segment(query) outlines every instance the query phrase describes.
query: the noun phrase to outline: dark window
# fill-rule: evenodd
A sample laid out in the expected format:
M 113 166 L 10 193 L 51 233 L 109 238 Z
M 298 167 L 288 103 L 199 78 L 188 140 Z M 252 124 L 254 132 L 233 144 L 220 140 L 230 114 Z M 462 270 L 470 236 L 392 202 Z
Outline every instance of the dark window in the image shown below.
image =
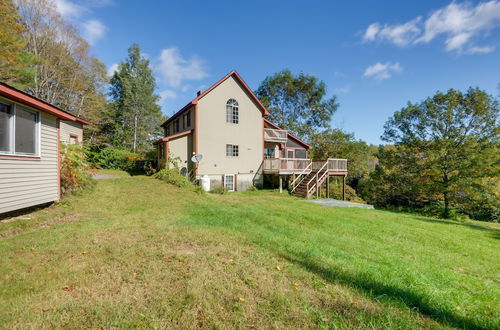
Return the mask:
M 226 147 L 226 156 L 231 157 L 238 157 L 239 155 L 239 147 L 240 146 L 236 145 L 227 144 Z
M 10 153 L 11 149 L 11 120 L 12 114 L 10 106 L 0 103 L 0 152 Z
M 38 113 L 29 111 L 22 109 L 16 109 L 15 124 L 15 152 L 25 154 L 36 154 L 37 132 Z
M 299 158 L 304 159 L 306 158 L 306 150 L 304 149 L 295 149 L 295 158 Z
M 165 128 L 165 136 L 169 136 L 170 134 L 170 125 L 167 125 Z
M 226 122 L 236 124 L 240 123 L 239 122 L 239 111 L 238 102 L 234 99 L 229 99 L 226 104 Z
M 191 114 L 189 110 L 185 116 L 186 116 L 186 127 L 190 127 L 191 125 Z
M 180 132 L 179 131 L 179 119 L 177 119 L 176 121 L 175 119 L 174 126 L 174 133 Z

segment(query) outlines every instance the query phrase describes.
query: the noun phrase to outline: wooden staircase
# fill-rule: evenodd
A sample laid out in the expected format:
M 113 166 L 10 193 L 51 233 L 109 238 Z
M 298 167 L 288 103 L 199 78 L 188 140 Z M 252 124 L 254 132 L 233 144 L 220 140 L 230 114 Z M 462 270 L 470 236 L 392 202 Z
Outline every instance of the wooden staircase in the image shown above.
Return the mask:
M 305 177 L 300 180 L 296 185 L 291 188 L 291 194 L 300 197 L 306 198 L 310 198 L 314 193 L 318 191 L 321 186 L 328 177 L 328 171 L 327 162 L 319 169 L 317 170 L 312 170 L 308 174 L 304 174 Z

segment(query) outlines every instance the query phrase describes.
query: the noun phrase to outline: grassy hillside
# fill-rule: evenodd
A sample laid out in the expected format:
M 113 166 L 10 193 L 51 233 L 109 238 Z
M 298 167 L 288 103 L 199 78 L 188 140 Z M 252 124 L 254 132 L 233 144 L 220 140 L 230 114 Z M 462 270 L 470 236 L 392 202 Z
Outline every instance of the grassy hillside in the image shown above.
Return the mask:
M 101 180 L 93 192 L 70 198 L 56 206 L 33 213 L 26 218 L 0 224 L 0 328 L 53 327 L 100 327 L 106 329 L 116 327 L 179 327 L 308 328 L 329 327 L 352 328 L 440 328 L 445 327 L 500 328 L 500 300 L 500 228 L 497 224 L 458 223 L 382 211 L 359 209 L 327 208 L 273 192 L 251 192 L 220 195 L 199 195 L 188 189 L 177 189 L 147 176 Z

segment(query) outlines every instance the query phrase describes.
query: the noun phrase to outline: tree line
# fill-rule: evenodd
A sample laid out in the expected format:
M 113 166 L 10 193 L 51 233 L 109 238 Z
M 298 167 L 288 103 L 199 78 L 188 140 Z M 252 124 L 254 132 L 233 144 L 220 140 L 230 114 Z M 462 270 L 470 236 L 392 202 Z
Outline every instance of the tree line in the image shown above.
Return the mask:
M 411 103 L 395 113 L 385 124 L 382 139 L 387 144 L 376 147 L 356 138 L 354 134 L 331 126 L 331 120 L 339 106 L 336 96 L 327 97 L 327 85 L 315 76 L 283 70 L 265 78 L 254 93 L 270 111 L 270 120 L 312 145 L 310 157 L 320 159 L 335 157 L 348 159 L 348 197 L 353 200 L 363 200 L 379 207 L 418 212 L 436 216 L 451 217 L 467 216 L 479 220 L 498 221 L 500 216 L 500 199 L 499 100 L 476 87 L 463 92 L 451 89 L 446 92 L 440 92 L 418 103 Z M 61 18 L 52 0 L 3 0 L 0 4 L 0 79 L 34 96 L 91 121 L 92 125 L 85 130 L 86 140 L 94 151 L 109 147 L 153 158 L 152 142 L 162 136 L 160 125 L 166 118 L 159 107 L 155 79 L 148 59 L 142 56 L 138 44 L 131 45 L 128 54 L 111 77 L 107 77 L 105 65 L 90 53 L 88 44 L 79 34 L 76 28 Z M 106 154 L 118 154 L 109 150 Z

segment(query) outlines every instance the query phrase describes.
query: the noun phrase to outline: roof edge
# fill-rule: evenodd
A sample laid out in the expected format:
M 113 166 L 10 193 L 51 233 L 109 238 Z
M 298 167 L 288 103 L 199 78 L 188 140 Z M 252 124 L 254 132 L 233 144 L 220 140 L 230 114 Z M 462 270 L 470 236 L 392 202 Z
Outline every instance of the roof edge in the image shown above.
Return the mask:
M 237 79 L 250 96 L 255 101 L 262 112 L 263 116 L 265 117 L 269 115 L 269 112 L 265 106 L 261 102 L 238 73 L 236 70 L 232 70 L 232 71 L 219 80 L 214 84 L 204 91 L 185 106 L 178 111 L 171 117 L 166 120 L 161 126 L 163 127 L 178 117 L 184 112 L 192 106 L 194 106 L 197 102 L 230 77 L 233 76 Z
M 288 132 L 288 129 L 287 131 L 287 135 L 298 143 L 304 145 L 307 149 L 311 148 L 311 145 L 303 141 L 297 137 Z M 264 121 L 271 126 L 272 126 L 276 129 L 283 129 L 281 128 L 275 124 L 269 121 L 269 120 L 264 118 Z
M 11 99 L 24 105 L 32 107 L 38 110 L 46 112 L 55 116 L 61 119 L 78 122 L 84 125 L 89 125 L 92 123 L 78 117 L 47 102 L 26 93 L 5 83 L 0 82 L 0 96 Z

